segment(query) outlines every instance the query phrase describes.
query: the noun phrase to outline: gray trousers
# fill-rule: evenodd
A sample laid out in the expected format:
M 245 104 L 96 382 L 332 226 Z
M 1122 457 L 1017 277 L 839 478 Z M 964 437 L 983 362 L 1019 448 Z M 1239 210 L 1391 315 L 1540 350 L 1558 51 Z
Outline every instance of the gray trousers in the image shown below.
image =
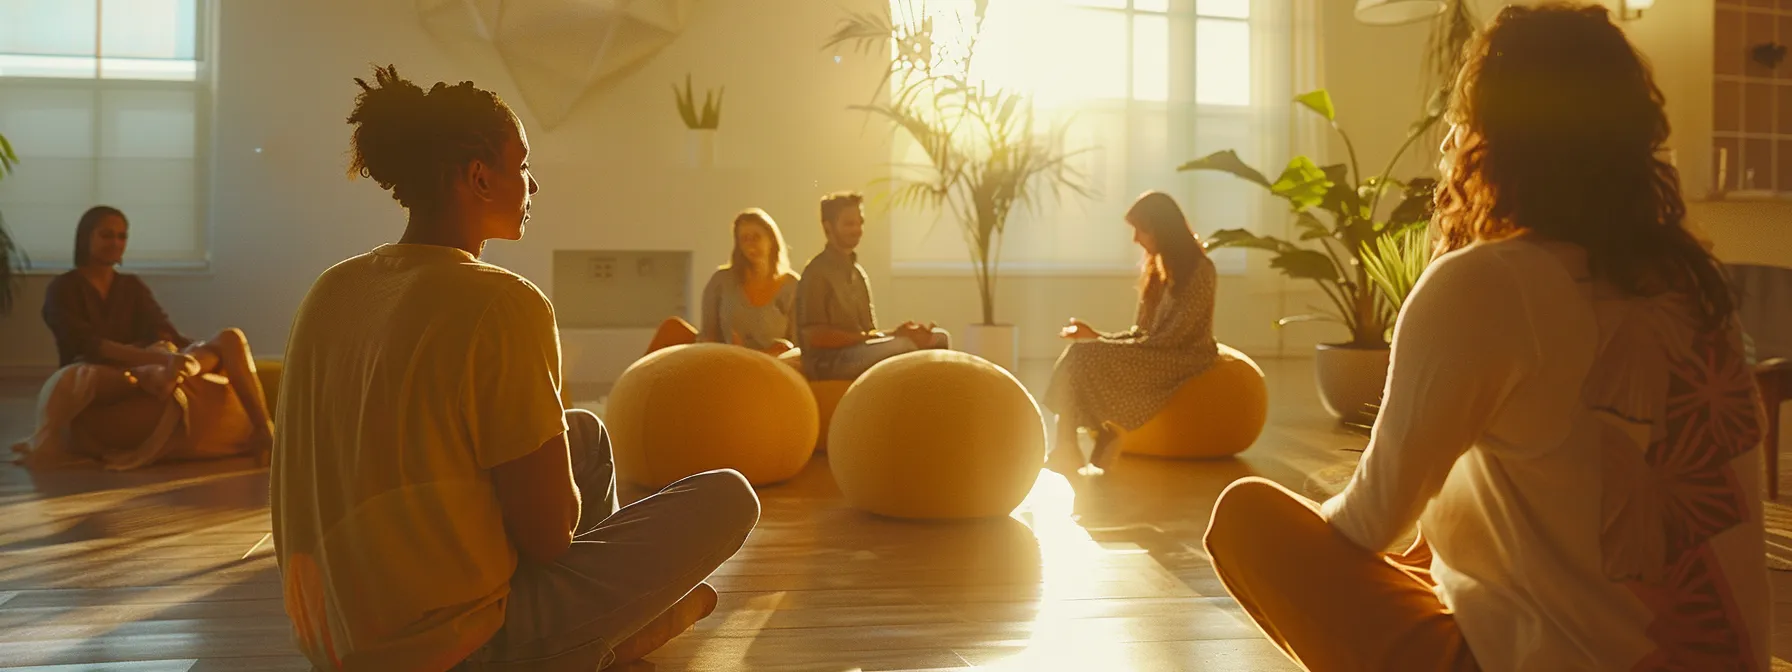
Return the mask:
M 570 550 L 550 565 L 522 560 L 512 578 L 504 626 L 457 670 L 598 670 L 613 661 L 612 649 L 675 604 L 739 550 L 758 520 L 760 505 L 754 490 L 738 472 L 724 469 L 692 475 L 626 507 L 618 508 L 617 487 L 608 432 L 595 414 L 577 409 L 566 412 L 574 478 L 582 494 L 581 522 Z
M 950 349 L 950 337 L 948 331 L 936 327 L 933 331 L 933 340 L 925 348 L 918 346 L 908 338 L 888 336 L 843 348 L 822 351 L 811 348 L 810 353 L 804 355 L 805 376 L 811 380 L 855 380 L 871 367 L 884 360 L 900 355 L 924 349 Z

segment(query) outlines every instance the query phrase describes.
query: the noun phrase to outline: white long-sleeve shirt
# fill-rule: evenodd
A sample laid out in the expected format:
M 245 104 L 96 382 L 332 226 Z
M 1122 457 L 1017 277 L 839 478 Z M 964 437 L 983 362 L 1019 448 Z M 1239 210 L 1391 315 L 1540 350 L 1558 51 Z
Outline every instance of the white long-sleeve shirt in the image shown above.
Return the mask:
M 1322 505 L 1331 526 L 1364 548 L 1383 551 L 1415 523 L 1434 552 L 1433 575 L 1479 664 L 1486 670 L 1769 669 L 1769 608 L 1760 499 L 1759 406 L 1737 331 L 1703 332 L 1679 297 L 1631 298 L 1588 278 L 1584 252 L 1578 247 L 1525 237 L 1478 245 L 1440 257 L 1423 276 L 1397 321 L 1385 399 L 1368 448 L 1348 487 Z

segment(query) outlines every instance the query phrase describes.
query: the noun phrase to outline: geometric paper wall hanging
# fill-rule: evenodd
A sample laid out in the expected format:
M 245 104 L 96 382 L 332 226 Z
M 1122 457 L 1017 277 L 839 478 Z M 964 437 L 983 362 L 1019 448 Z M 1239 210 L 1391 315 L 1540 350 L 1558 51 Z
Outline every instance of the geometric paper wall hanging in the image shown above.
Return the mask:
M 599 89 L 647 60 L 675 39 L 687 24 L 693 0 L 417 0 L 417 9 L 424 28 L 436 39 L 458 49 L 485 48 L 495 49 L 535 118 L 547 129 L 563 121 L 586 94 Z

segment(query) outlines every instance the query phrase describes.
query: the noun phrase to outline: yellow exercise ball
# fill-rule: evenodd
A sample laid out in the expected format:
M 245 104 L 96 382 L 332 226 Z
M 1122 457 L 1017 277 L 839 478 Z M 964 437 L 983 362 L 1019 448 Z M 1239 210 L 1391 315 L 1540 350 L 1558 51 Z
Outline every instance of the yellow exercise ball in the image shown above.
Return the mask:
M 605 407 L 604 419 L 611 436 L 615 466 L 620 479 L 656 489 L 693 474 L 720 468 L 734 468 L 756 486 L 787 480 L 800 472 L 813 454 L 817 433 L 817 407 L 804 379 L 795 370 L 764 353 L 733 345 L 702 343 L 663 348 L 636 361 L 617 379 Z
M 281 379 L 283 375 L 283 360 L 265 359 L 267 360 L 256 360 L 255 365 L 258 381 L 263 389 L 268 411 L 271 418 L 277 410 Z
M 830 424 L 840 402 L 853 381 L 835 380 L 809 381 L 810 389 L 817 404 L 818 414 L 818 441 L 816 447 L 817 451 L 826 452 Z
M 917 519 L 960 519 L 1008 515 L 1023 500 L 1036 481 L 1045 456 L 1045 426 L 1037 402 L 1008 371 L 974 355 L 948 350 L 923 350 L 888 359 L 872 367 L 848 389 L 833 417 L 828 442 L 829 463 L 848 504 L 883 516 Z
M 1128 454 L 1173 458 L 1212 459 L 1232 456 L 1251 447 L 1260 435 L 1266 423 L 1268 408 L 1268 391 L 1261 368 L 1246 355 L 1221 343 L 1218 358 L 1211 368 L 1180 386 L 1163 409 L 1139 429 L 1122 435 L 1120 448 Z

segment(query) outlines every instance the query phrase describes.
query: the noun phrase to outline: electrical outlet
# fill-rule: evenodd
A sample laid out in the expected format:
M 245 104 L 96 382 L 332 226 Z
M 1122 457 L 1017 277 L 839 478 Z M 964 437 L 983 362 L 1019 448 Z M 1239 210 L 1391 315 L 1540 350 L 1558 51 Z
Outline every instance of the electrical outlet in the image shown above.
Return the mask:
M 605 257 L 594 257 L 589 260 L 589 270 L 591 278 L 602 279 L 609 279 L 614 277 L 614 259 Z

